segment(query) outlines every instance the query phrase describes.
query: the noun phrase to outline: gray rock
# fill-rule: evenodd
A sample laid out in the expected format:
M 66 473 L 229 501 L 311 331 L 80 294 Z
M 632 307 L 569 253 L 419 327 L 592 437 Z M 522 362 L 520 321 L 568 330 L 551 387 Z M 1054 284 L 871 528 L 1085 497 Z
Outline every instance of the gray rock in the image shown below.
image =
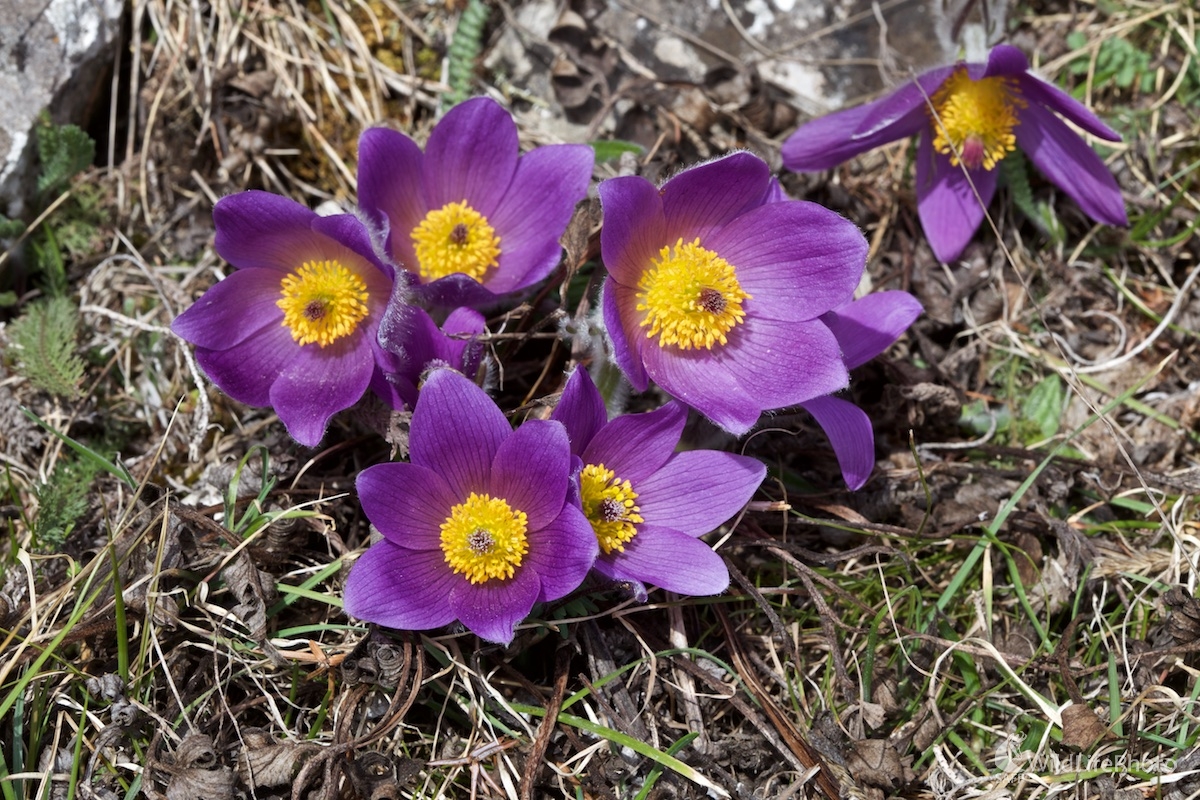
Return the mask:
M 53 122 L 83 124 L 102 94 L 102 81 L 106 80 L 126 3 L 121 0 L 0 0 L 0 211 L 11 217 L 19 217 L 32 192 L 35 176 L 33 169 L 36 159 L 35 128 L 40 114 L 47 109 Z

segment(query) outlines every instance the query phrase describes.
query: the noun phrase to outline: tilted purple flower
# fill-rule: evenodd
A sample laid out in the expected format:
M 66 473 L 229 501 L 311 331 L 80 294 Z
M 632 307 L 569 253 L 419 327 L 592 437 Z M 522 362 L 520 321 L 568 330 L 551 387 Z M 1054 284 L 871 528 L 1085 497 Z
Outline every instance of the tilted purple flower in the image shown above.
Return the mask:
M 486 326 L 483 315 L 471 308 L 458 308 L 450 313 L 440 328 L 424 310 L 414 306 L 403 306 L 402 314 L 393 313 L 394 305 L 385 312 L 379 335 L 381 351 L 376 357 L 380 366 L 371 388 L 394 409 L 415 408 L 421 378 L 427 371 L 447 367 L 473 378 L 483 358 L 483 345 L 477 339 Z
M 848 370 L 865 363 L 886 350 L 911 324 L 922 311 L 922 306 L 914 297 L 903 291 L 886 291 L 868 295 L 823 315 L 822 319 L 835 335 L 842 350 L 842 358 Z M 827 435 L 836 455 L 846 484 L 855 491 L 865 484 L 873 469 L 875 457 L 873 429 L 869 418 L 864 411 L 850 401 L 834 395 L 828 395 L 807 401 L 801 404 L 815 419 Z
M 579 479 L 581 504 L 601 549 L 593 569 L 608 579 L 633 583 L 636 593 L 645 595 L 644 582 L 683 594 L 708 595 L 724 592 L 729 582 L 728 571 L 722 559 L 697 537 L 716 529 L 745 506 L 765 476 L 765 466 L 755 459 L 719 451 L 700 450 L 675 453 L 687 418 L 686 406 L 672 401 L 656 411 L 607 419 L 604 402 L 585 369 L 579 368 L 571 375 L 551 418 L 563 423 L 571 440 L 571 452 L 583 461 Z
M 234 399 L 253 406 L 272 406 L 292 437 L 305 446 L 318 445 L 332 416 L 361 399 L 375 372 L 376 329 L 393 287 L 393 270 L 376 257 L 365 225 L 351 214 L 322 217 L 290 199 L 260 191 L 247 191 L 221 199 L 213 209 L 216 251 L 237 270 L 215 285 L 171 323 L 173 331 L 196 346 L 197 360 L 214 383 Z
M 850 301 L 865 265 L 867 242 L 853 223 L 816 204 L 798 201 L 774 202 L 767 163 L 750 153 L 737 153 L 682 171 L 659 188 L 635 175 L 605 180 L 599 188 L 605 218 L 601 236 L 602 256 L 608 271 L 601 305 L 617 363 L 636 389 L 645 391 L 650 380 L 730 432 L 742 435 L 754 425 L 762 411 L 792 406 L 843 388 L 849 381 L 836 338 L 820 316 Z
M 410 425 L 409 463 L 389 463 L 368 467 L 357 478 L 358 497 L 368 518 L 384 537 L 358 558 L 346 580 L 344 606 L 350 616 L 398 629 L 431 629 L 458 620 L 485 640 L 506 644 L 512 641 L 516 625 L 528 615 L 535 603 L 561 598 L 579 586 L 591 567 L 599 547 L 583 511 L 567 500 L 572 461 L 567 433 L 559 422 L 531 420 L 512 431 L 505 416 L 480 388 L 454 370 L 442 369 L 429 374 L 419 395 Z
M 587 145 L 546 145 L 520 156 L 517 128 L 509 113 L 488 97 L 464 101 L 447 112 L 431 133 L 424 154 L 411 138 L 390 129 L 374 128 L 363 132 L 359 146 L 358 185 L 359 206 L 385 229 L 387 254 L 419 277 L 418 295 L 430 304 L 442 306 L 481 305 L 544 279 L 562 257 L 559 241 L 579 200 L 585 198 L 595 154 Z
M 992 48 L 986 64 L 962 63 L 930 70 L 880 100 L 819 118 L 800 127 L 782 146 L 783 165 L 794 171 L 818 171 L 830 168 L 858 154 L 902 138 L 919 135 L 916 174 L 919 217 L 935 254 L 943 263 L 958 257 L 980 224 L 997 185 L 997 164 L 1017 147 L 1093 220 L 1120 227 L 1129 224 L 1119 187 L 1101 159 L 1059 115 L 1100 139 L 1119 142 L 1121 137 L 1084 106 L 1057 87 L 1031 73 L 1024 53 L 1008 44 Z

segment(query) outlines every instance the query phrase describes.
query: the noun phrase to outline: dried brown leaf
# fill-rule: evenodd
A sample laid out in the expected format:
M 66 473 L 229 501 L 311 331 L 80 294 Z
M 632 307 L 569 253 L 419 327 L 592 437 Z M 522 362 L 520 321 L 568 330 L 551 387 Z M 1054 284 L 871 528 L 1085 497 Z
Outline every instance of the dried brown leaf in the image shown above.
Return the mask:
M 1079 704 L 1073 704 L 1062 710 L 1062 745 L 1069 747 L 1075 747 L 1086 751 L 1107 734 L 1107 727 L 1092 709 L 1085 705 Z
M 241 732 L 244 747 L 237 757 L 237 771 L 240 782 L 250 789 L 279 786 L 291 783 L 304 760 L 320 749 L 319 745 L 311 743 L 281 742 L 264 729 L 248 728 Z
M 187 736 L 181 743 L 175 755 L 173 768 L 168 769 L 171 775 L 166 788 L 166 800 L 209 800 L 233 796 L 234 776 L 232 769 L 220 763 L 211 738 L 206 735 L 193 733 Z

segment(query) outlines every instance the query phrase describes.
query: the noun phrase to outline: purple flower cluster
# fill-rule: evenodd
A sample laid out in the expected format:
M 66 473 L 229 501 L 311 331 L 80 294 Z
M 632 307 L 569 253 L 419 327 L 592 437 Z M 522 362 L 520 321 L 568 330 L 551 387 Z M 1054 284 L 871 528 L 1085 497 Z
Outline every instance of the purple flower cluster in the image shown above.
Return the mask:
M 738 437 L 774 411 L 803 408 L 825 430 L 849 488 L 864 486 L 875 464 L 875 436 L 868 415 L 843 395 L 853 370 L 889 348 L 922 311 L 915 298 L 898 290 L 855 297 L 867 260 L 867 242 L 854 224 L 817 204 L 789 199 L 763 159 L 743 151 L 685 169 L 658 186 L 639 176 L 610 178 L 597 187 L 604 218 L 599 238 L 605 276 L 597 315 L 604 324 L 590 363 L 643 393 L 654 385 L 671 399 L 646 414 L 616 414 L 582 366 L 572 372 L 549 419 L 531 419 L 514 428 L 477 379 L 487 370 L 488 312 L 544 281 L 561 261 L 560 237 L 589 186 L 593 150 L 583 145 L 546 145 L 521 155 L 513 118 L 492 100 L 477 97 L 452 109 L 435 127 L 424 150 L 402 133 L 379 128 L 364 132 L 359 146 L 359 211 L 323 217 L 292 201 L 260 191 L 226 197 L 214 208 L 217 253 L 235 269 L 174 321 L 174 331 L 195 345 L 199 363 L 218 386 L 239 402 L 273 407 L 290 434 L 304 446 L 319 445 L 333 416 L 372 392 L 394 409 L 412 409 L 407 461 L 369 466 L 356 479 L 362 508 L 381 537 L 355 561 L 345 584 L 345 610 L 354 617 L 394 628 L 431 629 L 458 621 L 485 639 L 507 644 L 536 604 L 560 600 L 591 581 L 623 584 L 644 600 L 649 585 L 684 594 L 718 594 L 729 586 L 724 560 L 702 538 L 740 514 L 767 474 L 757 459 L 721 451 L 680 449 L 690 409 Z M 1119 191 L 1097 157 L 1056 114 L 1103 138 L 1116 135 L 1065 94 L 1031 76 L 1021 53 L 1001 46 L 985 64 L 960 64 L 929 72 L 891 97 L 811 123 L 784 146 L 785 163 L 793 169 L 821 169 L 896 137 L 922 133 L 917 169 L 920 212 L 938 257 L 955 257 L 977 226 L 983 211 L 964 187 L 973 185 L 986 203 L 995 188 L 994 166 L 1018 145 L 1097 220 L 1124 223 Z
M 935 255 L 944 263 L 957 258 L 979 226 L 998 183 L 997 165 L 1018 147 L 1054 183 L 1096 221 L 1121 227 L 1128 224 L 1120 189 L 1101 159 L 1060 116 L 1100 139 L 1119 142 L 1121 137 L 1070 95 L 1030 73 L 1027 57 L 1015 47 L 1000 44 L 991 50 L 986 64 L 964 63 L 932 69 L 880 100 L 828 115 L 803 125 L 782 146 L 783 165 L 794 171 L 820 171 L 889 142 L 916 135 L 920 137 L 916 162 L 916 183 L 919 216 Z
M 644 598 L 643 581 L 690 594 L 716 594 L 726 589 L 730 577 L 722 560 L 697 537 L 718 527 L 744 507 L 764 477 L 765 467 L 754 459 L 717 451 L 676 452 L 687 410 L 674 402 L 654 412 L 607 420 L 603 401 L 584 370 L 574 372 L 550 421 L 530 420 L 514 430 L 485 393 L 455 370 L 433 370 L 421 391 L 411 420 L 410 462 L 370 466 L 359 475 L 357 487 L 365 513 L 383 537 L 358 559 L 346 580 L 345 609 L 352 616 L 395 628 L 429 629 L 457 620 L 486 640 L 508 643 L 535 603 L 559 599 L 578 588 L 591 569 L 607 579 L 631 582 Z
M 424 154 L 408 136 L 382 128 L 365 131 L 360 142 L 360 214 L 324 218 L 288 199 L 255 190 L 221 199 L 214 209 L 217 253 L 237 269 L 173 322 L 173 331 L 197 347 L 197 359 L 215 384 L 240 403 L 273 407 L 293 438 L 307 447 L 319 444 L 333 415 L 357 403 L 369 388 L 395 408 L 412 407 L 422 372 L 446 364 L 471 375 L 479 365 L 481 353 L 468 339 L 483 332 L 483 317 L 464 308 L 491 304 L 546 277 L 561 257 L 560 238 L 578 201 L 585 197 L 593 163 L 593 150 L 585 145 L 549 145 L 520 156 L 514 119 L 491 99 L 477 98 L 453 107 L 433 130 Z M 440 327 L 423 307 L 451 310 Z

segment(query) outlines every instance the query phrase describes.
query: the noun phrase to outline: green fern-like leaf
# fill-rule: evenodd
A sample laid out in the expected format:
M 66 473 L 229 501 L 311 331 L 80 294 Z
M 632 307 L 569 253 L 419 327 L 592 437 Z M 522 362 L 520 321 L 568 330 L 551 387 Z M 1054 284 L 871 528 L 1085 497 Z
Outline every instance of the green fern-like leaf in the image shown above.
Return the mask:
M 34 547 L 43 552 L 54 552 L 60 550 L 67 537 L 79 520 L 88 511 L 88 495 L 96 470 L 89 465 L 64 456 L 57 463 L 48 481 L 38 485 L 35 491 L 38 502 L 38 512 L 33 524 Z
M 62 188 L 79 172 L 92 163 L 95 155 L 95 143 L 80 127 L 71 124 L 56 126 L 44 116 L 37 127 L 37 143 L 42 172 L 38 177 L 37 188 L 40 193 L 47 194 Z
M 12 239 L 21 235 L 25 230 L 26 226 L 23 221 L 11 219 L 1 214 L 0 215 L 0 239 Z
M 84 363 L 76 352 L 76 334 L 78 322 L 78 313 L 69 297 L 58 296 L 32 303 L 23 315 L 9 326 L 9 333 L 17 358 L 16 369 L 39 388 L 59 396 L 70 398 L 77 396 L 84 372 Z

